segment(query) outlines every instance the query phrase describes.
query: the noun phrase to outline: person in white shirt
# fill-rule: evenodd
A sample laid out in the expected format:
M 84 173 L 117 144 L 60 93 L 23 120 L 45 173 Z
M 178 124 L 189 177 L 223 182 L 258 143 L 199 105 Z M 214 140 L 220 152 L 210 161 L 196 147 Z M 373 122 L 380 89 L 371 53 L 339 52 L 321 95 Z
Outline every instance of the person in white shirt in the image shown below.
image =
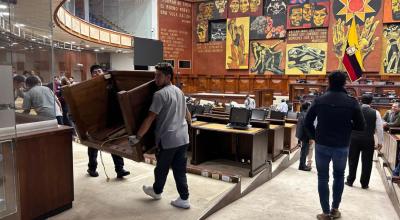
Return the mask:
M 287 113 L 288 111 L 288 106 L 285 100 L 286 99 L 282 99 L 280 104 L 278 105 L 277 110 L 278 111 Z
M 246 98 L 244 103 L 246 108 L 249 109 L 255 109 L 256 107 L 256 103 L 254 99 L 250 97 L 249 93 L 248 95 L 247 93 Z
M 346 185 L 352 186 L 356 176 L 359 159 L 361 153 L 362 170 L 361 175 L 360 182 L 363 189 L 369 189 L 369 182 L 373 163 L 373 159 L 374 149 L 381 150 L 383 142 L 383 124 L 382 119 L 378 111 L 370 107 L 373 97 L 369 94 L 363 94 L 361 100 L 362 105 L 361 108 L 366 124 L 366 128 L 362 131 L 357 131 L 353 130 L 351 136 L 351 140 L 349 152 L 349 174 L 347 177 Z M 375 144 L 374 135 L 375 133 L 377 136 L 377 146 L 374 148 Z

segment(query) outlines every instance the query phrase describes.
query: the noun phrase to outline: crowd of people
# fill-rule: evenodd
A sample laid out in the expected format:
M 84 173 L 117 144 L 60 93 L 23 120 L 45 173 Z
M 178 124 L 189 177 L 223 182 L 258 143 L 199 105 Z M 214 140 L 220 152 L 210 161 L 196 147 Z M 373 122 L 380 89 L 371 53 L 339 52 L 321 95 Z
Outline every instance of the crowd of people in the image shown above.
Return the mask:
M 362 169 L 360 181 L 362 189 L 368 189 L 372 169 L 374 150 L 381 150 L 383 142 L 383 130 L 392 127 L 400 127 L 400 103 L 394 103 L 381 119 L 380 113 L 371 107 L 373 97 L 369 94 L 362 95 L 360 102 L 355 98 L 348 95 L 344 87 L 346 82 L 346 73 L 335 71 L 328 75 L 329 86 L 327 91 L 312 102 L 303 102 L 299 113 L 296 134 L 301 144 L 299 170 L 310 171 L 312 163 L 313 145 L 315 145 L 315 159 L 318 176 L 318 190 L 322 212 L 316 216 L 318 220 L 341 218 L 339 207 L 341 202 L 344 185 L 352 187 L 355 180 L 358 163 L 361 154 Z M 171 204 L 180 208 L 190 208 L 189 195 L 186 174 L 186 153 L 189 142 L 188 127 L 191 123 L 191 116 L 186 106 L 187 101 L 182 91 L 171 83 L 174 74 L 171 66 L 165 62 L 156 66 L 155 82 L 160 89 L 154 95 L 148 114 L 133 140 L 134 143 L 140 142 L 142 137 L 147 133 L 152 123 L 156 121 L 157 164 L 154 173 L 156 182 L 151 186 L 143 186 L 143 191 L 154 199 L 160 199 L 170 167 L 172 167 L 179 195 Z M 74 84 L 73 78 L 61 77 L 54 77 L 54 81 L 43 87 L 41 78 L 31 73 L 27 72 L 22 75 L 14 75 L 14 90 L 15 98 L 23 98 L 22 108 L 24 113 L 28 113 L 33 109 L 37 115 L 58 120 L 58 124 L 72 125 L 68 113 L 68 108 L 62 96 L 62 87 Z M 90 176 L 97 177 L 97 149 L 88 147 L 89 162 L 87 171 Z M 121 178 L 131 173 L 123 168 L 124 164 L 123 159 L 116 155 L 111 155 L 114 161 L 117 177 Z M 330 205 L 329 172 L 331 160 L 333 164 L 333 200 Z M 92 78 L 105 74 L 100 66 L 94 64 L 90 69 Z M 249 109 L 254 109 L 256 105 L 255 101 L 247 94 L 244 106 Z M 393 171 L 393 182 L 400 182 L 400 162 Z M 289 106 L 285 99 L 277 107 L 278 111 L 288 112 Z M 348 160 L 349 166 L 349 172 L 345 180 L 345 170 Z M 377 137 L 376 142 L 373 135 Z
M 33 71 L 24 71 L 23 74 L 18 74 L 14 73 L 13 77 L 14 99 L 22 98 L 22 107 L 23 113 L 28 114 L 34 109 L 35 114 L 44 119 L 56 119 L 59 124 L 72 126 L 70 119 L 69 121 L 68 108 L 63 97 L 61 87 L 73 84 L 75 83 L 73 77 L 68 78 L 64 76 L 61 77 L 57 76 L 54 77 L 53 81 L 43 85 L 43 78 Z
M 341 218 L 341 214 L 339 210 L 339 206 L 341 201 L 344 185 L 352 187 L 356 177 L 357 168 L 360 156 L 362 165 L 360 181 L 361 189 L 368 189 L 372 169 L 374 150 L 381 150 L 383 142 L 383 130 L 392 127 L 400 127 L 400 111 L 398 102 L 393 103 L 391 110 L 388 110 L 382 119 L 379 112 L 371 107 L 373 98 L 371 94 L 363 94 L 360 101 L 348 95 L 344 87 L 346 82 L 346 74 L 338 71 L 329 75 L 329 86 L 327 92 L 317 98 L 311 103 L 306 102 L 302 103 L 297 125 L 296 137 L 301 141 L 301 149 L 299 166 L 299 170 L 311 171 L 311 164 L 306 164 L 306 156 L 312 154 L 309 149 L 315 142 L 315 154 L 316 166 L 318 174 L 318 189 L 321 207 L 323 212 L 316 217 L 320 220 Z M 329 169 L 331 160 L 333 164 L 333 200 L 331 204 L 329 202 Z M 400 162 L 393 172 L 392 182 L 400 182 Z M 349 168 L 348 174 L 345 181 L 345 169 L 348 160 Z M 375 142 L 374 134 L 377 137 Z

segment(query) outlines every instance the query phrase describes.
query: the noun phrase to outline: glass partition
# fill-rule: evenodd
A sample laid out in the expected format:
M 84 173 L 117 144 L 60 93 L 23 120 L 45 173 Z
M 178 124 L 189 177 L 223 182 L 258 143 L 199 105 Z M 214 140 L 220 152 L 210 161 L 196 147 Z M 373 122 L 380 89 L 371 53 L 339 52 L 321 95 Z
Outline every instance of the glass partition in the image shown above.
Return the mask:
M 61 108 L 57 98 L 61 79 L 54 77 L 53 56 L 53 29 L 52 12 L 55 7 L 50 0 L 0 0 L 0 7 L 0 218 L 13 214 L 17 212 L 17 201 L 16 197 L 18 188 L 16 181 L 17 166 L 15 162 L 15 153 L 18 146 L 18 137 L 40 130 L 58 126 L 57 117 L 62 115 Z

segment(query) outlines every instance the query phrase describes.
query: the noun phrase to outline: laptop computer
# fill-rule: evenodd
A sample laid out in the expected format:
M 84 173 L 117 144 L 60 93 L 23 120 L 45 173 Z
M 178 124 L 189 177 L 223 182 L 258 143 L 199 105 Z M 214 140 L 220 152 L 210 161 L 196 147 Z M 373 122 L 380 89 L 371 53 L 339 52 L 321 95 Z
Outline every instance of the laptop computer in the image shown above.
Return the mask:
M 237 108 L 233 107 L 231 109 L 228 126 L 237 129 L 248 129 L 252 126 L 249 124 L 252 113 L 251 110 L 244 108 Z
M 270 112 L 270 117 L 268 118 L 273 119 L 280 120 L 284 120 L 285 116 L 285 113 L 283 112 L 272 110 Z
M 289 111 L 287 114 L 287 119 L 297 119 L 298 117 L 298 113 L 297 112 Z
M 252 109 L 251 120 L 257 120 L 264 121 L 266 116 L 267 111 L 263 109 Z

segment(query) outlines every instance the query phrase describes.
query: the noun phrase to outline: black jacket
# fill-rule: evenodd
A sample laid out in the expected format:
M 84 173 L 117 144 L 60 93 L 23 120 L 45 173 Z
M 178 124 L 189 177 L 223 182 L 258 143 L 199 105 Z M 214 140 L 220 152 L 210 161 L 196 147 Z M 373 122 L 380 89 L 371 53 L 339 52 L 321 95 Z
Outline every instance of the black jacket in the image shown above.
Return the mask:
M 337 90 L 328 89 L 326 93 L 315 99 L 307 113 L 305 121 L 305 126 L 307 131 L 312 139 L 315 139 L 316 143 L 332 147 L 348 147 L 350 143 L 350 138 L 352 130 L 364 130 L 365 126 L 364 118 L 359 105 L 356 99 L 348 95 L 345 89 Z M 315 130 L 314 126 L 314 121 L 317 117 L 317 126 Z
M 308 142 L 310 138 L 308 135 L 308 132 L 306 132 L 304 121 L 305 122 L 306 113 L 308 112 L 302 111 L 304 112 L 300 112 L 297 122 L 296 132 L 296 136 L 300 141 L 304 142 Z

